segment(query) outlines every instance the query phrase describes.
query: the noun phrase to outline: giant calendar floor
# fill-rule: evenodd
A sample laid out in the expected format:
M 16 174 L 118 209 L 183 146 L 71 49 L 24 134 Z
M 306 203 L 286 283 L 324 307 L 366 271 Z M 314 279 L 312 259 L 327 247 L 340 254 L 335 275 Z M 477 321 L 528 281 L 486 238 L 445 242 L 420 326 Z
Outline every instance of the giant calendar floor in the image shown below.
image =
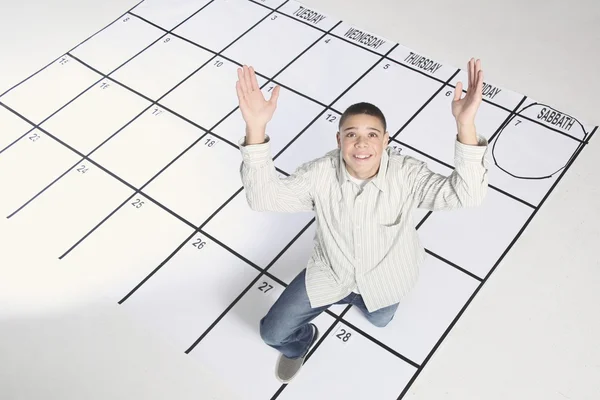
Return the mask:
M 489 139 L 489 192 L 483 207 L 447 212 L 418 211 L 414 222 L 428 254 L 418 285 L 401 304 L 393 321 L 384 329 L 371 326 L 355 308 L 336 305 L 315 320 L 322 334 L 299 377 L 288 385 L 281 385 L 273 376 L 277 353 L 260 340 L 258 322 L 296 274 L 306 266 L 316 228 L 313 213 L 283 214 L 250 211 L 239 175 L 241 156 L 236 144 L 245 132 L 235 93 L 236 69 L 242 64 L 254 65 L 266 98 L 276 83 L 282 86 L 278 109 L 268 127 L 275 163 L 281 176 L 292 174 L 297 166 L 334 148 L 338 117 L 348 105 L 364 100 L 378 105 L 387 116 L 392 146 L 402 153 L 427 161 L 432 170 L 447 175 L 453 171 L 455 130 L 449 106 L 456 81 L 465 82 L 466 72 L 293 1 L 274 0 L 154 1 L 146 0 L 0 97 L 0 159 L 1 211 L 8 220 L 3 226 L 16 231 L 34 227 L 42 242 L 35 246 L 47 259 L 59 259 L 62 279 L 85 279 L 140 324 L 212 370 L 244 399 L 298 398 L 401 399 L 470 302 L 534 216 L 597 129 L 564 112 L 486 81 L 483 102 L 476 121 L 479 133 Z

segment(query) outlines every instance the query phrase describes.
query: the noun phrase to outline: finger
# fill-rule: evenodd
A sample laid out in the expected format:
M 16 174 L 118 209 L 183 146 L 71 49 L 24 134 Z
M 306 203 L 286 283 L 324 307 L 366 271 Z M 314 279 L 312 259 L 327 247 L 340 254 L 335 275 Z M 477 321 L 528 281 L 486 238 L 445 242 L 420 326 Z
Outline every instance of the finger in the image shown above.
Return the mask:
M 271 97 L 269 100 L 273 105 L 276 105 L 279 97 L 280 90 L 280 86 L 278 85 L 276 85 L 272 92 Z
M 245 75 L 245 81 L 248 92 L 250 92 L 253 90 L 252 85 L 252 80 L 249 66 L 245 65 L 244 67 Z
M 469 60 L 467 64 L 467 78 L 466 83 L 467 81 L 467 86 L 470 87 L 471 79 L 471 60 Z
M 456 101 L 460 100 L 462 93 L 462 87 L 463 89 L 462 82 L 460 81 L 458 82 L 457 83 L 455 89 L 454 97 L 454 101 Z
M 245 100 L 245 95 L 242 88 L 241 82 L 239 80 L 237 81 L 236 82 L 236 91 L 238 99 L 240 104 Z
M 243 94 L 247 93 L 247 87 L 245 81 L 245 77 L 243 67 L 242 68 L 238 68 L 238 80 L 240 88 L 243 93 Z
M 251 89 L 248 77 L 248 67 L 245 65 L 243 65 L 242 70 L 242 77 L 240 81 L 242 89 L 246 95 L 247 94 L 251 91 Z
M 471 79 L 469 82 L 469 88 L 473 87 L 474 89 L 477 79 L 477 78 L 475 66 L 475 59 L 473 58 L 471 58 L 470 63 Z
M 259 90 L 258 82 L 257 80 L 255 71 L 253 67 L 251 66 L 249 69 L 250 74 L 251 78 L 251 88 L 254 90 Z
M 479 70 L 479 74 L 477 84 L 477 92 L 480 98 L 481 96 L 482 98 L 482 94 L 484 78 L 483 70 Z

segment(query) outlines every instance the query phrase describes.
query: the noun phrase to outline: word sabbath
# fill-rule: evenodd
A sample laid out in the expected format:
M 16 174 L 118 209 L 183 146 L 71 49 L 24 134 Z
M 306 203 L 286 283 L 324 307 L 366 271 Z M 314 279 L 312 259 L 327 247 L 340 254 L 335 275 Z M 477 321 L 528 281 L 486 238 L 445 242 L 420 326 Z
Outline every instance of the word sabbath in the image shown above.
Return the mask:
M 552 125 L 568 130 L 570 130 L 573 125 L 575 121 L 572 117 L 568 116 L 556 111 L 543 107 L 539 114 L 537 116 L 538 119 L 549 123 Z
M 292 14 L 316 25 L 324 19 L 327 17 L 323 15 L 314 11 L 301 6 L 299 6 L 298 10 L 297 10 Z
M 381 39 L 357 29 L 351 28 L 343 35 L 350 39 L 357 42 L 376 49 L 380 47 L 385 43 L 385 40 Z
M 412 52 L 404 59 L 404 62 L 417 67 L 427 72 L 434 73 L 440 68 L 442 67 L 442 64 L 429 59 L 425 57 Z

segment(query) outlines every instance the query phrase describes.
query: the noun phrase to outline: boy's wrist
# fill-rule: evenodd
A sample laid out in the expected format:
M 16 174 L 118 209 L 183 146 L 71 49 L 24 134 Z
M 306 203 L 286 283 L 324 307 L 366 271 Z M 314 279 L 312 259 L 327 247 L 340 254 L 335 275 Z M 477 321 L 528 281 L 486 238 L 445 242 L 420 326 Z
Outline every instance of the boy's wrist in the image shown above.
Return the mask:
M 262 125 L 246 125 L 246 144 L 250 145 L 255 144 L 259 144 L 264 143 L 266 134 L 266 126 Z

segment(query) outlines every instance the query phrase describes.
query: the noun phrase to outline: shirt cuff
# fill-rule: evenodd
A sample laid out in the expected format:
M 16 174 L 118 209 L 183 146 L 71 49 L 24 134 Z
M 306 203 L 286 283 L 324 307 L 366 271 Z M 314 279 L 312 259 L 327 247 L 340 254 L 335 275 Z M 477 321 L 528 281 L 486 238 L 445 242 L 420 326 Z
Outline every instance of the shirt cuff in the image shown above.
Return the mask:
M 247 138 L 244 136 L 238 140 L 238 145 L 240 150 L 242 154 L 243 160 L 246 164 L 251 165 L 263 163 L 267 161 L 271 160 L 271 156 L 270 139 L 268 135 L 265 135 L 265 139 L 263 143 L 247 145 L 245 142 Z
M 455 144 L 455 155 L 460 158 L 464 160 L 471 161 L 480 161 L 485 155 L 487 150 L 488 144 L 488 140 L 481 136 L 477 135 L 477 145 L 472 145 L 461 143 L 458 139 L 458 135 Z

